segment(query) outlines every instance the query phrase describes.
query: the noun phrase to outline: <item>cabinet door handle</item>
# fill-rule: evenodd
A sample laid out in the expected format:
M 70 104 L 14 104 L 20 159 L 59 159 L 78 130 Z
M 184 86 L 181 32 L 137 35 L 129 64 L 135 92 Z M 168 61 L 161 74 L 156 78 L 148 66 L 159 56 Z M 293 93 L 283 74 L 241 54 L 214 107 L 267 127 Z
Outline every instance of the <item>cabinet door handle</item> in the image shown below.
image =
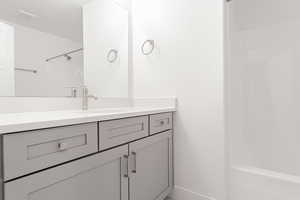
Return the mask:
M 132 154 L 133 163 L 132 161 L 133 165 L 133 169 L 130 171 L 133 173 L 137 173 L 137 163 L 136 156 L 137 156 L 136 152 L 132 152 L 131 154 Z
M 128 155 L 124 155 L 122 159 L 122 172 L 123 170 L 122 174 L 123 172 L 123 177 L 128 178 Z

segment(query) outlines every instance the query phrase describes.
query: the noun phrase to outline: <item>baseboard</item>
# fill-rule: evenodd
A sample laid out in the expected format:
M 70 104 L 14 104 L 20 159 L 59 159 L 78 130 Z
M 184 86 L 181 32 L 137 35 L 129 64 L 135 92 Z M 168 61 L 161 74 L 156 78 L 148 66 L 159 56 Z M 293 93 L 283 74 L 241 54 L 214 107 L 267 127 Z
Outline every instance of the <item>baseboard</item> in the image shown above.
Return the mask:
M 216 200 L 215 198 L 200 194 L 187 189 L 179 186 L 175 186 L 173 193 L 169 196 L 169 199 L 172 200 Z

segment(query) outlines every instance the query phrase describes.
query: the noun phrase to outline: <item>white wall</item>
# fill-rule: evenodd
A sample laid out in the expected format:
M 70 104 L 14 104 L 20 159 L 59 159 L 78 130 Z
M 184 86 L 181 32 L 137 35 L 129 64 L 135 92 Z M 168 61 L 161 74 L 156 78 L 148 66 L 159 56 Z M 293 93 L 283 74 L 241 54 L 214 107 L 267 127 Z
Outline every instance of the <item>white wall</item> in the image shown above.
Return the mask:
M 44 61 L 48 58 L 83 47 L 82 44 L 73 41 L 66 38 L 59 37 L 54 35 L 18 25 L 14 25 L 15 29 L 15 66 L 18 68 L 34 69 L 38 71 L 36 74 L 27 72 L 19 71 L 15 71 L 16 85 L 16 96 L 44 96 L 48 97 L 55 96 L 70 96 L 70 87 L 78 87 L 83 85 L 83 53 L 81 52 L 71 54 L 72 59 L 68 61 L 67 59 L 63 57 L 48 62 Z
M 180 200 L 224 199 L 224 181 L 225 161 L 224 155 L 223 88 L 223 0 L 150 0 L 133 0 L 134 52 L 134 97 L 155 97 L 178 96 L 178 110 L 175 121 L 175 182 L 176 186 L 174 198 Z M 155 39 L 156 47 L 154 54 L 150 56 L 142 56 L 141 51 L 141 45 L 145 39 Z
M 91 93 L 100 97 L 128 97 L 128 52 L 129 48 L 128 43 L 128 18 L 129 20 L 128 11 L 125 6 L 127 2 L 119 0 L 117 3 L 111 0 L 93 0 L 83 6 L 84 43 L 85 55 L 84 53 L 85 79 L 85 83 L 88 87 Z M 113 63 L 107 62 L 107 55 L 112 48 L 118 51 L 118 59 Z
M 0 96 L 14 96 L 15 92 L 15 78 L 14 67 L 15 63 L 14 48 L 14 36 L 15 32 L 13 27 L 7 24 L 3 23 L 0 22 Z

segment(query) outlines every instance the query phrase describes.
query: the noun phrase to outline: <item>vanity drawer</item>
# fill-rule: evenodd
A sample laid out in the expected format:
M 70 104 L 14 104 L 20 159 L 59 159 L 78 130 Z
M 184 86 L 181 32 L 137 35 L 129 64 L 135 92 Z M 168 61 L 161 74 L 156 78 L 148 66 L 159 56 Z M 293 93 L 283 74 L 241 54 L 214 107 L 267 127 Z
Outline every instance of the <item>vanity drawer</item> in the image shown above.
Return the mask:
M 3 154 L 4 180 L 8 180 L 40 170 L 52 166 L 89 154 L 94 153 L 98 151 L 98 138 L 97 123 L 90 123 L 86 124 L 83 124 L 71 126 L 52 128 L 6 135 L 3 136 Z
M 100 122 L 99 125 L 99 146 L 100 150 L 104 150 L 112 147 L 132 141 L 141 138 L 148 136 L 148 116 L 144 116 L 140 117 L 128 118 L 124 119 L 116 120 Z
M 173 123 L 172 117 L 172 113 L 164 113 L 160 114 L 150 115 L 150 135 L 164 131 L 172 129 Z

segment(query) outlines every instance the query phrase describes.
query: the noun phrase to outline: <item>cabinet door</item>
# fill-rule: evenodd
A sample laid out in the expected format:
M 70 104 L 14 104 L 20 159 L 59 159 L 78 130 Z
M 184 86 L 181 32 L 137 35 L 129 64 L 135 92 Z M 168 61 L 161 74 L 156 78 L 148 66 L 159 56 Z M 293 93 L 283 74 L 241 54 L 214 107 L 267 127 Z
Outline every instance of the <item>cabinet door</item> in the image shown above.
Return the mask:
M 172 134 L 170 130 L 166 132 L 162 133 L 130 144 L 130 161 L 129 165 L 130 173 L 130 200 L 161 200 L 165 198 L 171 191 L 173 187 L 173 170 L 172 147 Z
M 4 184 L 5 196 L 5 200 L 87 200 L 128 200 L 128 187 L 127 164 L 128 146 L 124 146 L 105 152 L 88 157 L 60 166 L 10 182 Z

